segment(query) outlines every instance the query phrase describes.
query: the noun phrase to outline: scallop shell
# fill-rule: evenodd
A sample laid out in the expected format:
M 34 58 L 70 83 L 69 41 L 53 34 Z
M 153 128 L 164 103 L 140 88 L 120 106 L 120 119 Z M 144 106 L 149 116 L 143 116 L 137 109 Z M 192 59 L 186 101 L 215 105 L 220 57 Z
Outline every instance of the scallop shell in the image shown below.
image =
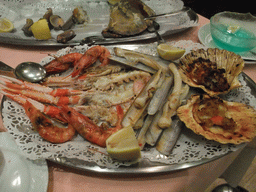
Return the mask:
M 225 144 L 230 143 L 234 144 L 238 144 L 251 141 L 256 135 L 256 111 L 251 107 L 241 103 L 225 101 L 217 97 L 212 97 L 206 94 L 204 95 L 192 95 L 187 104 L 182 106 L 178 108 L 177 113 L 181 121 L 185 123 L 186 127 L 190 129 L 196 133 L 203 136 L 207 139 L 216 141 Z
M 180 61 L 179 68 L 183 81 L 193 87 L 197 87 L 202 89 L 210 95 L 217 95 L 221 94 L 226 93 L 233 89 L 242 86 L 238 80 L 238 76 L 242 71 L 244 66 L 244 62 L 242 58 L 238 55 L 232 52 L 226 50 L 222 50 L 215 48 L 210 48 L 206 50 L 202 49 L 195 50 L 197 51 L 192 51 L 183 57 Z

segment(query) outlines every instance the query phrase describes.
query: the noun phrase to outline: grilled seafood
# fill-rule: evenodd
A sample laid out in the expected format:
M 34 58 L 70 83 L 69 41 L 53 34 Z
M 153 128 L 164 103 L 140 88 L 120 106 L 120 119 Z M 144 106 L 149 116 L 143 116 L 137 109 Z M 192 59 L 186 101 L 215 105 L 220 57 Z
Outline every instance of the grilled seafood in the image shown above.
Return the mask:
M 136 97 L 147 83 L 150 78 L 150 74 L 142 71 L 134 71 L 124 72 L 122 67 L 107 65 L 108 61 L 108 50 L 99 46 L 95 46 L 87 51 L 85 54 L 75 53 L 68 54 L 55 59 L 47 66 L 51 70 L 58 69 L 62 63 L 67 63 L 69 67 L 78 65 L 79 71 L 75 77 L 71 75 L 64 77 L 52 77 L 54 80 L 58 78 L 65 82 L 57 84 L 60 88 L 53 88 L 43 85 L 31 83 L 8 77 L 1 77 L 0 82 L 0 91 L 8 97 L 23 106 L 33 126 L 44 139 L 53 143 L 61 143 L 71 140 L 77 132 L 89 141 L 96 144 L 104 147 L 107 138 L 116 131 L 122 128 L 121 123 L 124 115 Z M 90 66 L 100 57 L 103 63 L 99 66 Z M 51 122 L 55 120 L 63 126 L 56 125 Z M 63 86 L 69 85 L 69 89 L 60 87 Z M 64 124 L 68 128 L 63 128 Z M 75 66 L 74 70 L 71 74 L 76 70 Z M 89 69 L 84 70 L 86 67 Z M 96 114 L 95 110 L 98 110 Z
M 71 40 L 76 36 L 75 32 L 73 30 L 69 30 L 67 31 L 66 31 L 62 33 L 57 36 L 57 42 L 60 43 L 66 43 Z
M 64 117 L 68 119 L 69 124 L 73 125 L 74 127 L 80 135 L 82 135 L 85 139 L 102 147 L 106 147 L 106 141 L 108 137 L 114 133 L 122 128 L 121 123 L 124 114 L 121 106 L 117 105 L 116 108 L 118 117 L 118 121 L 116 127 L 107 129 L 97 126 L 94 122 L 87 117 L 79 113 L 74 109 L 68 106 L 61 106 L 62 111 L 64 111 Z
M 45 67 L 47 74 L 54 74 L 66 71 L 68 69 L 72 66 L 74 66 L 73 72 L 71 74 L 72 77 L 79 76 L 82 71 L 83 70 L 87 68 L 97 61 L 98 59 L 102 62 L 101 66 L 103 66 L 107 65 L 109 61 L 108 57 L 111 53 L 105 47 L 99 46 L 95 46 L 90 48 L 83 54 L 79 53 L 73 53 L 67 54 L 63 56 L 55 58 L 55 59 L 45 66 Z
M 165 74 L 167 71 L 167 69 L 161 65 L 159 64 L 154 60 L 143 54 L 137 52 L 124 49 L 116 47 L 114 48 L 114 52 L 117 56 L 126 58 L 126 59 L 132 63 L 129 64 L 134 65 L 135 65 L 140 62 L 141 63 L 145 64 L 147 66 L 151 67 L 153 69 L 157 70 L 161 69 Z
M 181 90 L 182 88 L 182 80 L 178 71 L 176 67 L 172 62 L 170 65 L 169 63 L 169 67 L 173 73 L 174 77 L 174 85 L 172 93 L 168 98 L 168 100 L 165 104 L 163 108 L 163 112 L 162 116 L 159 120 L 158 125 L 160 128 L 167 128 L 171 126 L 172 122 L 172 116 L 174 116 L 176 112 L 176 111 L 179 106 L 181 102 L 180 100 L 180 96 L 182 92 Z
M 97 66 L 93 66 L 86 69 L 85 73 L 76 78 L 72 78 L 71 76 L 50 76 L 44 79 L 45 80 L 41 83 L 44 85 L 52 87 L 67 87 L 74 86 L 74 88 L 78 89 L 82 89 L 88 87 L 88 85 L 84 85 L 87 83 L 82 83 L 88 79 L 90 79 L 93 77 L 99 77 L 116 73 L 120 72 L 123 68 L 119 66 L 107 65 L 105 66 L 100 66 L 102 67 Z
M 111 7 L 110 14 L 110 18 L 109 23 L 107 28 L 102 31 L 102 35 L 105 37 L 117 37 L 130 36 L 135 35 L 141 33 L 146 30 L 148 26 L 152 25 L 152 21 L 143 19 L 146 17 L 155 15 L 154 11 L 146 5 L 140 0 L 121 0 L 120 2 Z
M 77 131 L 84 137 L 89 141 L 90 141 L 101 146 L 105 146 L 105 142 L 108 137 L 113 133 L 121 128 L 121 121 L 123 117 L 123 110 L 120 105 L 116 105 L 117 121 L 113 123 L 114 128 L 106 128 L 106 126 L 99 126 L 95 124 L 92 120 L 76 111 L 73 107 L 70 106 L 66 103 L 62 104 L 58 107 L 53 106 L 49 105 L 46 106 L 39 102 L 27 97 L 31 97 L 35 99 L 39 98 L 30 94 L 32 93 L 28 91 L 27 94 L 25 91 L 19 92 L 19 90 L 16 92 L 11 89 L 7 87 L 2 87 L 0 91 L 8 97 L 22 105 L 25 109 L 25 111 L 31 121 L 32 125 L 38 132 L 40 136 L 46 140 L 53 143 L 62 143 L 71 140 L 75 134 L 76 130 L 72 127 L 76 127 Z M 64 123 L 67 123 L 67 128 L 57 127 L 52 122 L 47 116 L 55 118 Z M 44 102 L 48 102 L 49 98 L 43 100 Z M 81 123 L 80 128 L 76 125 Z M 71 118 L 76 117 L 76 120 Z
M 84 55 L 80 53 L 71 53 L 60 57 L 57 57 L 46 65 L 44 67 L 48 75 L 53 74 L 59 73 L 67 70 Z
M 1 93 L 5 95 L 9 98 L 23 106 L 25 105 L 27 101 L 35 108 L 42 113 L 46 115 L 63 123 L 67 123 L 66 118 L 65 120 L 61 114 L 61 110 L 57 107 L 52 105 L 45 105 L 37 101 L 27 97 L 23 95 L 17 95 L 10 92 L 1 90 Z
M 201 88 L 206 92 L 211 95 L 217 95 L 229 92 L 231 90 L 240 86 L 242 86 L 238 80 L 238 76 L 242 71 L 244 66 L 244 62 L 241 56 L 235 54 L 235 53 L 224 50 L 220 50 L 216 48 L 210 48 L 206 50 L 202 49 L 192 51 L 188 54 L 183 57 L 180 61 L 179 68 L 180 66 L 180 71 L 183 81 L 193 87 L 197 87 Z
M 72 73 L 71 74 L 72 77 L 78 76 L 82 71 L 83 70 L 87 68 L 94 63 L 99 59 L 101 62 L 101 66 L 104 66 L 108 64 L 109 62 L 108 55 L 109 57 L 110 53 L 105 47 L 99 46 L 94 46 L 87 50 L 83 56 L 74 64 L 74 69 Z
M 26 113 L 31 121 L 31 122 L 33 126 L 38 132 L 40 136 L 46 140 L 51 142 L 54 143 L 63 143 L 72 139 L 75 134 L 75 130 L 71 124 L 69 124 L 67 128 L 63 128 L 55 126 L 53 124 L 50 119 L 49 119 L 38 110 L 28 101 L 23 106 L 25 110 Z M 62 111 L 62 116 L 65 112 Z
M 224 144 L 229 143 L 238 144 L 251 141 L 256 135 L 256 111 L 251 107 L 241 103 L 225 101 L 217 97 L 212 97 L 206 94 L 204 95 L 193 95 L 190 99 L 187 104 L 178 108 L 177 113 L 181 121 L 183 121 L 188 128 L 192 130 L 197 134 L 203 135 L 206 138 L 210 140 L 214 140 Z
M 61 89 L 51 92 L 45 92 L 44 93 L 45 89 L 39 90 L 40 88 L 44 88 L 44 86 L 42 86 L 30 83 L 24 83 L 23 85 L 13 84 L 6 81 L 0 81 L 1 85 L 0 83 L 1 90 L 9 93 L 16 94 L 20 94 L 22 95 L 41 102 L 51 104 L 57 105 L 70 104 L 76 104 L 80 101 L 81 97 L 81 94 L 76 95 L 67 96 L 68 89 Z M 30 87 L 22 86 L 25 85 L 28 84 L 32 86 Z M 13 80 L 14 83 L 16 80 L 12 78 L 8 78 Z M 81 93 L 79 90 L 77 91 Z

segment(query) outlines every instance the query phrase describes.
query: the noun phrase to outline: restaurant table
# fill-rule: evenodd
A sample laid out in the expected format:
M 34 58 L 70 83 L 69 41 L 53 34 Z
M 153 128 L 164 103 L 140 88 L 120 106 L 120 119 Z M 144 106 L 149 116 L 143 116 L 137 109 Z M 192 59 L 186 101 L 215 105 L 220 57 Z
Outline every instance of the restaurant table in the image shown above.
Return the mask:
M 211 162 L 194 167 L 188 168 L 182 170 L 165 173 L 137 175 L 126 175 L 124 174 L 120 175 L 97 173 L 71 168 L 48 161 L 49 175 L 48 192 L 62 192 L 91 191 L 95 192 L 100 191 L 124 191 L 138 191 L 142 192 L 144 191 L 149 192 L 153 191 L 176 192 L 184 191 L 185 192 L 202 192 L 213 182 L 219 177 L 238 155 L 242 150 L 241 148 L 237 151 L 231 153 Z M 13 67 L 17 66 L 20 63 L 26 61 L 40 62 L 45 57 L 49 54 L 55 53 L 60 48 L 56 47 L 33 47 L 9 45 L 2 45 L 0 47 L 0 60 Z M 197 35 L 199 28 L 208 23 L 209 23 L 209 20 L 199 15 L 199 25 L 188 29 L 180 33 L 165 37 L 165 41 L 190 40 L 197 43 L 200 42 Z M 256 64 L 251 64 L 249 65 L 245 65 L 244 72 L 256 82 Z

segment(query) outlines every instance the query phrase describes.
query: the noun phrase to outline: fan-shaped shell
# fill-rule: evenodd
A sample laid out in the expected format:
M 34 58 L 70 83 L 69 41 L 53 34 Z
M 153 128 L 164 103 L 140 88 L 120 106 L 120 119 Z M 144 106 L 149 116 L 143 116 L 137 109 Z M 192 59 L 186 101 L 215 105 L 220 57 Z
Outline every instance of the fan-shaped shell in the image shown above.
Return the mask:
M 192 51 L 183 57 L 180 61 L 179 68 L 183 81 L 193 87 L 201 88 L 210 95 L 217 95 L 228 92 L 233 89 L 242 86 L 238 80 L 238 76 L 242 71 L 244 66 L 244 62 L 242 58 L 238 55 L 232 52 L 215 48 L 210 48 L 206 50 L 202 49 Z
M 256 111 L 251 107 L 241 103 L 225 101 L 217 97 L 212 97 L 206 94 L 204 95 L 192 95 L 187 104 L 182 106 L 178 108 L 177 113 L 181 121 L 185 123 L 186 127 L 192 130 L 197 134 L 199 134 L 210 140 L 214 140 L 224 144 L 229 143 L 237 144 L 251 141 L 256 135 Z

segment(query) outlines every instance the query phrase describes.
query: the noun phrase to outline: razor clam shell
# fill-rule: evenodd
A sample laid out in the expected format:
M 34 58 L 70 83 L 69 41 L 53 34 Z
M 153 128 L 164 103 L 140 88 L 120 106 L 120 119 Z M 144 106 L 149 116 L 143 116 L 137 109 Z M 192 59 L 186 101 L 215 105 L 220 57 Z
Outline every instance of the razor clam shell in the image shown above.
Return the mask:
M 148 114 L 150 115 L 154 115 L 161 107 L 161 105 L 167 96 L 170 90 L 171 86 L 173 82 L 173 76 L 169 76 L 168 78 L 167 76 L 161 87 L 157 89 L 157 90 L 154 95 L 148 107 Z
M 170 154 L 178 139 L 180 135 L 182 128 L 182 123 L 176 115 L 173 119 L 173 122 L 170 127 L 164 130 L 156 146 L 156 149 L 161 153 L 165 155 L 170 155 Z

